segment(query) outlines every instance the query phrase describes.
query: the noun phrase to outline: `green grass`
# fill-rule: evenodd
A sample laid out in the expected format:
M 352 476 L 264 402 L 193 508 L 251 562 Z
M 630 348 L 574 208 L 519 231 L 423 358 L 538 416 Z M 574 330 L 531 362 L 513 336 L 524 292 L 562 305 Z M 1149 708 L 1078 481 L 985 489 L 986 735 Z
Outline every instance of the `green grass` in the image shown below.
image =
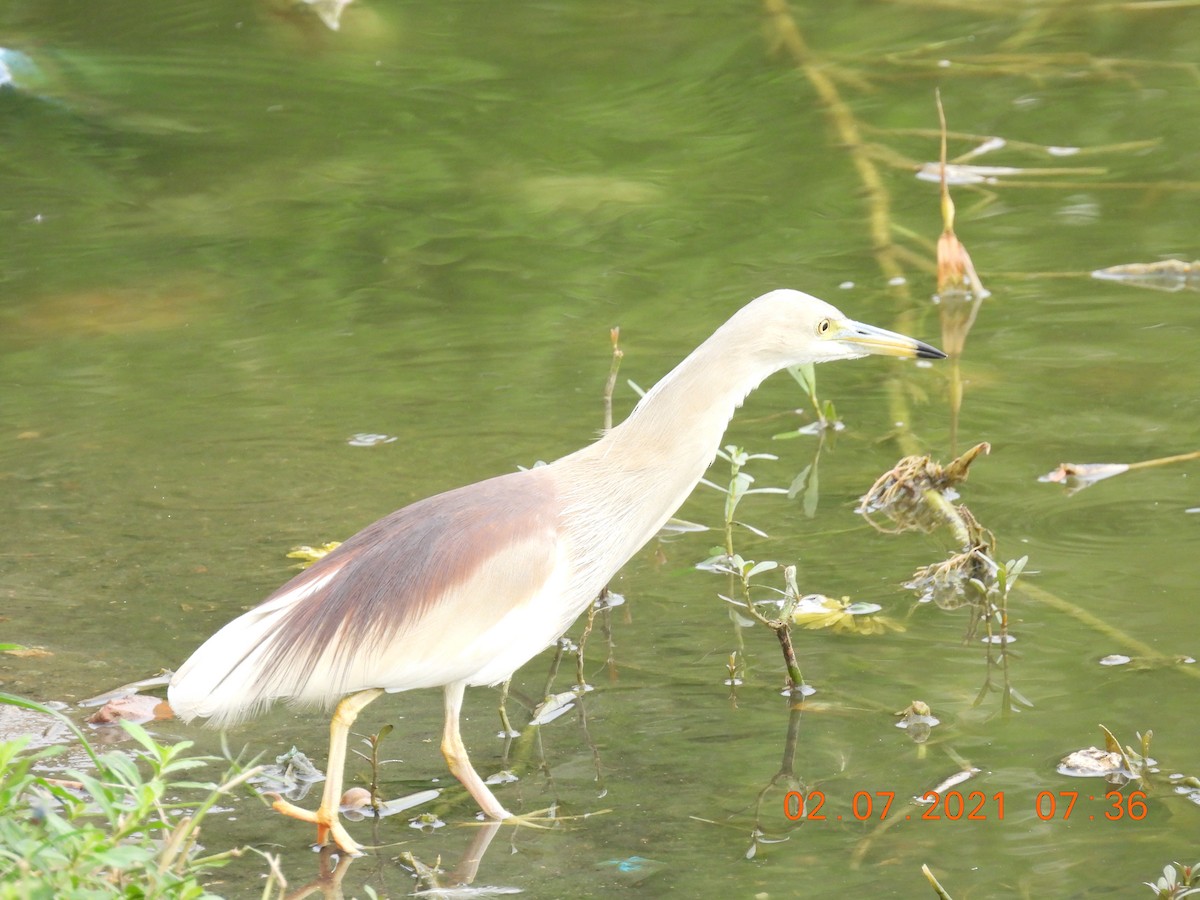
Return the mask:
M 118 750 L 98 753 L 80 730 L 60 713 L 35 702 L 0 692 L 0 702 L 56 717 L 70 728 L 91 760 L 91 768 L 46 772 L 68 747 L 31 748 L 28 735 L 0 742 L 0 900 L 57 900 L 61 898 L 214 898 L 204 885 L 204 877 L 244 850 L 236 849 L 206 855 L 198 846 L 199 826 L 215 802 L 255 773 L 232 763 L 220 783 L 193 779 L 217 758 L 188 755 L 193 743 L 159 744 L 140 726 L 126 722 L 121 725 L 138 746 L 134 754 Z M 279 889 L 275 866 L 262 895 L 266 898 Z

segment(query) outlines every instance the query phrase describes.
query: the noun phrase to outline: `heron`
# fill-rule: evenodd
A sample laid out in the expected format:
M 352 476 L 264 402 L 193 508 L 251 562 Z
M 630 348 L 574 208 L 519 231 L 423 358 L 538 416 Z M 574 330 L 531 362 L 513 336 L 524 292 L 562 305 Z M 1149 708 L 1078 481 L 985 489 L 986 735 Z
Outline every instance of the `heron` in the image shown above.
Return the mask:
M 728 422 L 750 392 L 772 373 L 790 366 L 878 354 L 921 359 L 945 358 L 944 352 L 913 338 L 851 320 L 832 305 L 797 290 L 779 289 L 762 295 L 740 309 L 642 397 L 628 417 L 588 445 L 546 465 L 504 474 L 414 502 L 369 525 L 205 641 L 175 673 L 167 691 L 170 705 L 183 721 L 205 716 L 215 726 L 228 726 L 257 714 L 275 700 L 334 709 L 330 729 L 327 775 L 320 804 L 313 812 L 276 797 L 274 809 L 317 826 L 317 843 L 332 842 L 348 855 L 363 853 L 339 818 L 348 732 L 359 713 L 381 694 L 437 687 L 444 691 L 443 754 L 449 768 L 490 820 L 511 816 L 472 766 L 459 729 L 465 687 L 499 684 L 563 634 L 634 554 L 647 543 L 686 500 L 713 460 Z

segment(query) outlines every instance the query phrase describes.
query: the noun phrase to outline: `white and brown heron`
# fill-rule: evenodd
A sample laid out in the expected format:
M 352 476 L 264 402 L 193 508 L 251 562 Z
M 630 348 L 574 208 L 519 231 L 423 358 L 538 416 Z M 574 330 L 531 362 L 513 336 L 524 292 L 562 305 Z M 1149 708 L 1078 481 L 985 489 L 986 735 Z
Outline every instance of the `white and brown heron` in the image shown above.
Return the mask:
M 625 564 L 684 502 L 709 466 L 734 411 L 760 382 L 783 367 L 877 354 L 935 359 L 945 355 L 926 343 L 848 319 L 833 306 L 799 291 L 781 289 L 762 295 L 737 312 L 643 397 L 626 420 L 591 444 L 545 466 L 498 476 L 413 503 L 371 524 L 207 640 L 172 677 L 169 702 L 180 718 L 206 717 L 220 727 L 253 716 L 276 699 L 335 708 L 331 728 L 327 776 L 320 807 L 310 812 L 278 799 L 275 809 L 316 825 L 319 844 L 331 839 L 346 853 L 362 852 L 338 819 L 348 732 L 359 711 L 382 693 L 442 687 L 445 717 L 441 749 L 451 770 L 490 819 L 511 816 L 474 770 L 460 735 L 460 713 L 466 686 L 498 684 L 561 636 Z

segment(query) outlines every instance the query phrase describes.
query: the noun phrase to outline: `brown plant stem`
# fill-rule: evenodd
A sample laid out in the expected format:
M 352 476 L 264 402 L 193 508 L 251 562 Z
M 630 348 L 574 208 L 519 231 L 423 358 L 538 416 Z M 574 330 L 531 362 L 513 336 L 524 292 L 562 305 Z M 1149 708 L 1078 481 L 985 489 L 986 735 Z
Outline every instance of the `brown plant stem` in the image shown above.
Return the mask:
M 1187 453 L 1135 462 L 1127 464 L 1127 470 L 1141 469 L 1200 459 L 1200 451 L 1193 451 Z
M 789 622 L 781 621 L 768 623 L 774 632 L 780 644 L 789 678 L 789 688 L 793 690 L 803 685 L 803 679 L 791 639 Z

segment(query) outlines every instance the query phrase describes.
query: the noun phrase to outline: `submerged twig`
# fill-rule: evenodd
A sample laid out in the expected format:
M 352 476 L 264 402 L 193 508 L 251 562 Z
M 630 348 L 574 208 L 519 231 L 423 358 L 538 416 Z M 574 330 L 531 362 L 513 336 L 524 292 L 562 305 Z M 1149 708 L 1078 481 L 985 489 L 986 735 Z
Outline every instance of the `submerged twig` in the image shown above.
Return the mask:
M 922 872 L 933 888 L 936 895 L 943 900 L 952 900 L 951 895 L 946 891 L 932 872 L 927 864 L 922 864 L 921 869 Z
M 1173 666 L 1176 672 L 1200 679 L 1200 666 L 1189 664 L 1181 664 L 1181 657 L 1164 654 L 1148 644 L 1133 637 L 1124 631 L 1103 620 L 1088 610 L 1032 583 L 1022 582 L 1021 592 L 1031 599 L 1041 602 L 1089 627 L 1142 657 L 1157 664 Z
M 897 261 L 891 231 L 890 201 L 883 177 L 862 135 L 855 116 L 843 99 L 827 68 L 814 60 L 786 0 L 764 0 L 764 8 L 768 16 L 776 44 L 783 49 L 813 88 L 823 105 L 840 144 L 849 157 L 864 188 L 868 210 L 868 226 L 876 258 L 887 279 L 903 277 L 903 270 Z
M 612 356 L 609 373 L 604 390 L 604 431 L 611 430 L 613 422 L 612 402 L 617 376 L 623 356 L 623 351 L 619 346 L 620 327 L 616 326 L 610 330 L 610 338 L 612 346 Z

